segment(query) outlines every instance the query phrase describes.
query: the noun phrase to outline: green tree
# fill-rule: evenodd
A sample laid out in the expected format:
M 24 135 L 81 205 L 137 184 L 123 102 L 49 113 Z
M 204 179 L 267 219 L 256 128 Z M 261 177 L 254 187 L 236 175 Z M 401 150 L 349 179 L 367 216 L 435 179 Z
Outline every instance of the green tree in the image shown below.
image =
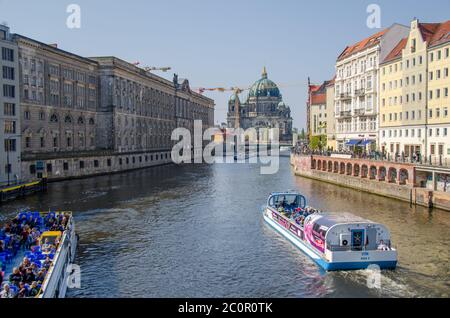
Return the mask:
M 321 150 L 325 148 L 327 143 L 327 139 L 326 135 L 321 135 L 319 136 L 312 136 L 311 139 L 310 145 L 310 149 L 315 150 Z

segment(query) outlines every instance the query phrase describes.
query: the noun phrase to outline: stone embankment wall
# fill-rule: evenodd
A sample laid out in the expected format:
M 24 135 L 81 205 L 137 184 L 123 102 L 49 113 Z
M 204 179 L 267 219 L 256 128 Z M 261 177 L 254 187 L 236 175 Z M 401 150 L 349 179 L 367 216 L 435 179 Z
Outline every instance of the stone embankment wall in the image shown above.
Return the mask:
M 447 193 L 439 192 L 417 187 L 415 183 L 415 165 L 406 163 L 379 162 L 370 160 L 354 159 L 332 158 L 323 156 L 291 155 L 291 163 L 296 175 L 326 182 L 358 190 L 404 201 L 416 205 L 428 207 L 434 207 L 450 211 L 450 195 Z

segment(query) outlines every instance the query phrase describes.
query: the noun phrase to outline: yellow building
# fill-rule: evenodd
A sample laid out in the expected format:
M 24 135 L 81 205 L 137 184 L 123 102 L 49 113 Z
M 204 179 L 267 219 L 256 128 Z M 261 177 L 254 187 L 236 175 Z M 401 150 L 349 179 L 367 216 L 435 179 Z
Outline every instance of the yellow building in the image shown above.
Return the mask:
M 438 161 L 442 158 L 447 158 L 448 163 L 450 163 L 450 118 L 449 114 L 450 106 L 450 99 L 449 95 L 450 81 L 449 71 L 450 65 L 450 20 L 440 26 L 435 35 L 430 45 L 428 53 L 428 134 L 428 152 L 434 161 Z
M 448 133 L 444 121 L 449 119 L 444 117 L 444 103 L 445 87 L 448 83 L 449 78 L 444 78 L 445 69 L 449 64 L 450 58 L 445 59 L 445 46 L 442 42 L 437 46 L 436 41 L 448 27 L 449 22 L 441 23 L 421 23 L 417 20 L 412 20 L 410 34 L 399 42 L 395 48 L 387 56 L 380 65 L 380 126 L 379 137 L 381 150 L 386 152 L 392 156 L 398 155 L 408 157 L 420 155 L 428 158 L 439 153 L 444 154 L 446 145 L 444 133 Z M 430 57 L 440 53 L 431 54 L 434 50 L 441 51 L 439 63 L 435 58 L 432 62 Z M 433 78 L 426 72 L 430 67 L 430 73 L 434 72 Z M 427 88 L 430 84 L 429 90 L 434 90 L 434 94 L 427 92 Z M 436 118 L 436 111 L 440 114 Z M 439 80 L 435 79 L 438 73 Z

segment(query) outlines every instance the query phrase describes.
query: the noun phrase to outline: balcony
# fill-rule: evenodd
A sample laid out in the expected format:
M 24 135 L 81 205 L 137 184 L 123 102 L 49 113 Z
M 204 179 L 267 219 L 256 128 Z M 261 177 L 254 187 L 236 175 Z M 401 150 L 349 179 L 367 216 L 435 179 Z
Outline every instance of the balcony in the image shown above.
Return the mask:
M 360 89 L 355 90 L 355 95 L 357 96 L 361 96 L 365 95 L 366 91 L 364 88 L 360 88 Z
M 341 100 L 348 100 L 352 98 L 351 93 L 349 92 L 344 92 L 346 93 L 341 93 L 339 97 L 340 97 Z
M 359 108 L 361 109 L 355 109 L 354 111 L 354 115 L 357 116 L 364 116 L 365 114 L 365 109 L 363 108 Z
M 349 110 L 347 111 L 342 111 L 338 113 L 338 117 L 342 118 L 351 117 L 351 111 Z

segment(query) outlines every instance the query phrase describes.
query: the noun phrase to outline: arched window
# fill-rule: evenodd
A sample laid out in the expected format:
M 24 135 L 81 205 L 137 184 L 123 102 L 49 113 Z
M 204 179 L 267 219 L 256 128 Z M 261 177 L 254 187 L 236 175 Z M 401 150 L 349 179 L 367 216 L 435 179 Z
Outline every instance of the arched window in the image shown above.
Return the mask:
M 65 123 L 72 123 L 72 117 L 71 119 L 70 115 L 67 115 L 65 118 Z
M 51 122 L 55 123 L 58 122 L 58 118 L 56 114 L 53 114 L 50 118 L 50 122 Z
M 89 119 L 89 124 L 92 125 L 96 124 L 95 123 L 94 119 L 92 118 Z
M 78 123 L 79 125 L 83 125 L 84 123 L 84 119 L 81 115 L 78 119 Z

